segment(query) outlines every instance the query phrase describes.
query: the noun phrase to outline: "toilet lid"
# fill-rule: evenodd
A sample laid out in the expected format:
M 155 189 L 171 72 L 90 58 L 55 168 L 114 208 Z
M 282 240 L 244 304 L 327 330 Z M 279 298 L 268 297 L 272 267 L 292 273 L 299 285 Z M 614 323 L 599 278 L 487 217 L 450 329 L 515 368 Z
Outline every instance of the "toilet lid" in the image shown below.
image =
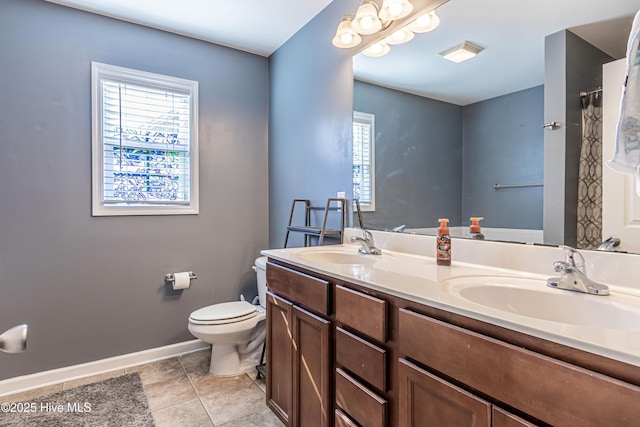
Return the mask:
M 213 322 L 225 320 L 234 321 L 238 321 L 240 317 L 243 320 L 253 317 L 257 314 L 256 307 L 246 301 L 233 301 L 211 305 L 197 310 L 190 314 L 190 318 L 193 320 L 203 322 Z

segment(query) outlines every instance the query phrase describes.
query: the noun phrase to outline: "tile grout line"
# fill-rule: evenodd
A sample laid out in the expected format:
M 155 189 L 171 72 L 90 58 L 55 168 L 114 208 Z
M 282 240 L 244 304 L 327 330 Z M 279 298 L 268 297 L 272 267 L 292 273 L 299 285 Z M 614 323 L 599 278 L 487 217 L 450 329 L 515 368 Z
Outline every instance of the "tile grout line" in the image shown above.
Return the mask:
M 203 404 L 202 398 L 197 388 L 193 382 L 193 381 L 183 364 L 182 361 L 179 356 L 177 358 L 179 363 L 191 385 L 196 394 L 197 397 L 201 405 L 205 411 L 213 427 L 216 427 L 211 415 L 211 414 L 204 403 Z
M 214 427 L 224 427 L 225 424 L 231 423 L 238 420 L 251 415 L 259 413 L 269 408 L 265 406 L 265 408 L 262 408 L 246 414 L 240 416 L 231 420 L 226 421 L 223 423 L 216 426 L 214 423 Z M 266 393 L 260 387 L 256 381 L 252 376 L 249 376 L 249 372 L 245 372 L 245 373 L 240 375 L 246 375 L 252 381 L 254 386 L 258 387 L 258 391 L 259 390 L 266 396 Z M 265 398 L 266 401 L 266 397 Z
M 216 425 L 212 420 L 214 427 L 224 427 L 224 425 L 237 421 L 245 417 L 262 412 L 265 408 L 269 408 L 265 405 L 265 407 L 249 413 L 241 415 L 236 418 L 232 419 L 226 421 L 221 424 Z M 244 373 L 239 375 L 246 375 L 252 381 L 254 386 L 257 387 L 266 397 L 266 393 L 262 390 L 254 379 L 247 374 L 249 373 Z M 206 411 L 206 405 L 202 404 Z M 196 389 L 197 394 L 197 390 L 194 385 L 194 389 Z M 208 410 L 206 414 L 209 414 Z
M 234 422 L 246 417 L 259 413 L 269 408 L 263 408 L 247 414 L 246 414 L 234 419 L 226 421 L 224 423 L 213 427 L 223 427 L 227 424 Z
M 263 411 L 264 408 L 251 412 L 230 420 L 228 420 L 221 424 L 216 425 L 213 420 L 210 412 L 207 407 L 204 403 L 200 394 L 192 379 L 189 375 L 180 358 L 180 356 L 176 356 L 180 365 L 188 379 L 198 398 L 202 407 L 204 408 L 211 423 L 215 427 L 220 427 L 224 425 L 238 420 L 244 417 L 252 415 Z M 266 393 L 262 390 L 257 382 L 253 377 L 248 375 L 248 373 L 244 373 L 240 375 L 245 375 L 252 381 L 253 385 L 259 389 L 266 397 Z

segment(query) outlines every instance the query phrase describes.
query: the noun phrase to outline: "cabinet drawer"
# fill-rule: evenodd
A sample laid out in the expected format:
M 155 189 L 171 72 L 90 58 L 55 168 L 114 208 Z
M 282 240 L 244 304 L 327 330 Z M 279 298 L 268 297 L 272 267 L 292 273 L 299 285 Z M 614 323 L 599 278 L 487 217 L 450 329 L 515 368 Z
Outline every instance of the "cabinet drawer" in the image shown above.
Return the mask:
M 336 320 L 355 329 L 360 332 L 367 335 L 372 338 L 381 342 L 386 342 L 387 338 L 387 302 L 378 298 L 338 285 L 336 285 L 335 310 Z
M 336 347 L 336 362 L 343 366 L 347 370 L 364 380 L 382 392 L 386 392 L 387 388 L 386 382 L 387 374 L 387 354 L 386 350 L 372 344 L 350 333 L 337 326 L 335 335 Z
M 371 427 L 381 427 L 386 426 L 387 416 L 387 401 L 368 389 L 341 369 L 337 367 L 336 372 L 336 404 L 341 409 L 360 425 Z
M 554 426 L 637 426 L 640 421 L 640 388 L 606 376 L 457 327 L 405 309 L 399 309 L 399 352 L 484 394 Z
M 301 273 L 297 271 L 268 262 L 266 274 L 267 278 L 267 286 L 273 292 L 289 299 L 293 302 L 304 306 L 320 314 L 329 315 L 329 282 Z

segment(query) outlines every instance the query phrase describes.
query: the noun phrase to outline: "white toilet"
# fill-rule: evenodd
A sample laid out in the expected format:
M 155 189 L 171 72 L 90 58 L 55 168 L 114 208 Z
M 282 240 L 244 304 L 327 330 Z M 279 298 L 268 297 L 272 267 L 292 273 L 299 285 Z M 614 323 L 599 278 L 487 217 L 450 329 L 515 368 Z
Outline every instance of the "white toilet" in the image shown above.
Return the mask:
M 215 304 L 197 310 L 190 314 L 188 328 L 191 334 L 205 342 L 212 344 L 211 360 L 209 372 L 217 376 L 234 376 L 253 370 L 260 362 L 265 337 L 266 301 L 266 257 L 256 258 L 254 270 L 257 274 L 257 282 L 259 302 L 259 306 L 253 305 L 246 301 L 238 301 Z

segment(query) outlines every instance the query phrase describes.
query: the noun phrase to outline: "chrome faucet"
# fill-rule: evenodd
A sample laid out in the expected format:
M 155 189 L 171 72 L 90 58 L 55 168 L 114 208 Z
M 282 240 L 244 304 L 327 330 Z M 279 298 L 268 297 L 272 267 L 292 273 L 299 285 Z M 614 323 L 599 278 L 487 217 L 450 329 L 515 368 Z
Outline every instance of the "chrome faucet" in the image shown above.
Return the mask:
M 365 229 L 362 229 L 363 233 L 363 237 L 353 236 L 350 239 L 351 242 L 358 242 L 361 246 L 358 251 L 363 254 L 378 255 L 382 254 L 382 250 L 376 247 L 375 246 L 373 237 L 372 233 Z
M 561 273 L 561 277 L 553 277 L 547 280 L 547 285 L 551 287 L 597 295 L 609 295 L 609 289 L 606 285 L 593 281 L 586 276 L 585 260 L 581 253 L 571 247 L 562 245 L 560 246 L 565 252 L 565 261 L 557 261 L 552 264 L 554 271 Z
M 601 251 L 617 251 L 617 247 L 620 245 L 621 241 L 619 237 L 614 235 L 608 237 L 600 243 L 600 244 L 596 249 L 596 250 Z

